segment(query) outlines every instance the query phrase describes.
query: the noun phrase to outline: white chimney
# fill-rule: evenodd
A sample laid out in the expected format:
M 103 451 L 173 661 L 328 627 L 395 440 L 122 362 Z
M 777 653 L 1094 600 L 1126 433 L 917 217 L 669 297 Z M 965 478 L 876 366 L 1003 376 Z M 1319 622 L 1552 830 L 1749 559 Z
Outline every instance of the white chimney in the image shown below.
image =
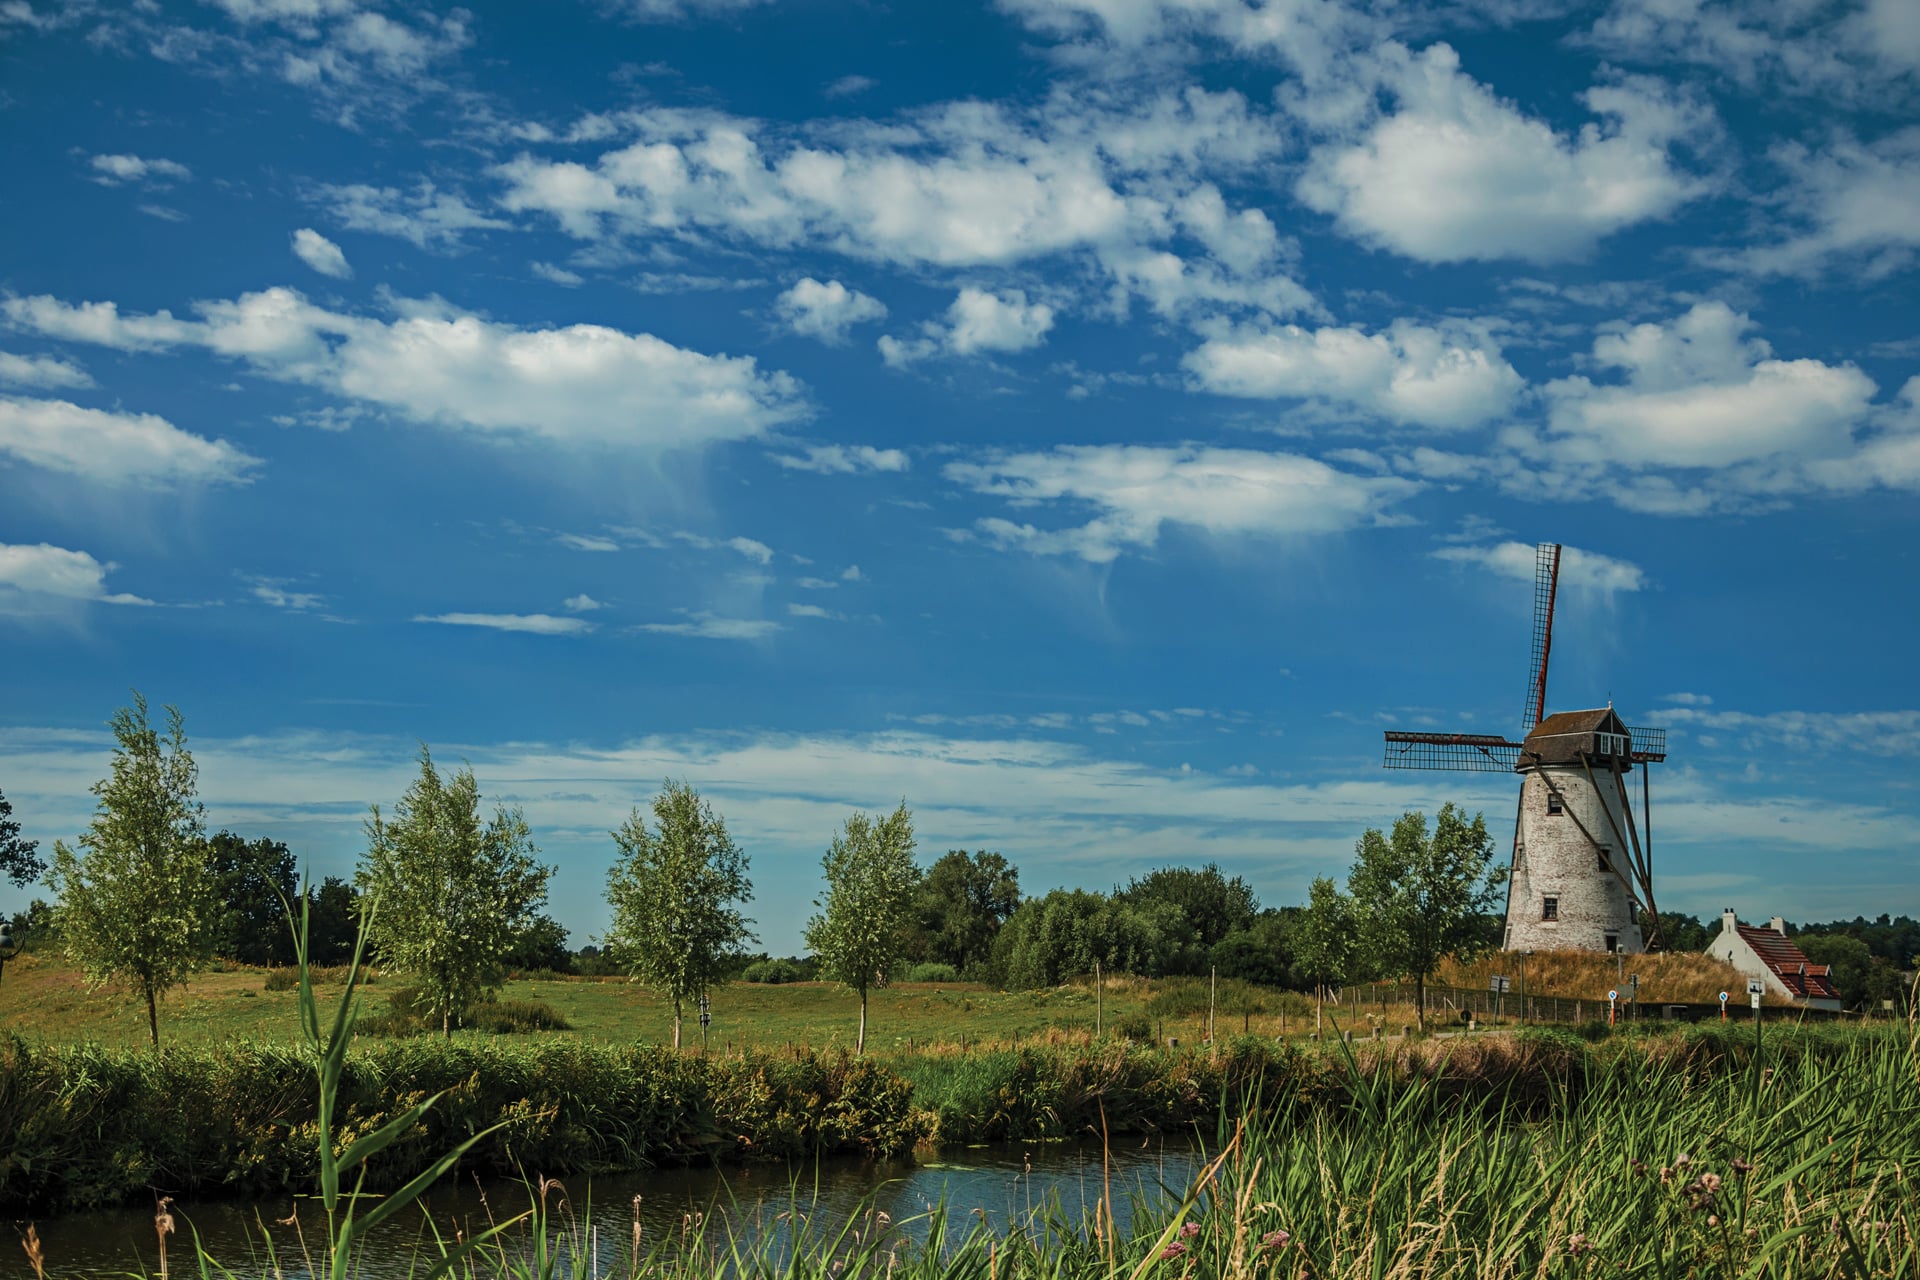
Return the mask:
M 1769 928 L 1783 937 L 1787 935 L 1786 923 L 1782 917 L 1776 915 L 1769 920 Z

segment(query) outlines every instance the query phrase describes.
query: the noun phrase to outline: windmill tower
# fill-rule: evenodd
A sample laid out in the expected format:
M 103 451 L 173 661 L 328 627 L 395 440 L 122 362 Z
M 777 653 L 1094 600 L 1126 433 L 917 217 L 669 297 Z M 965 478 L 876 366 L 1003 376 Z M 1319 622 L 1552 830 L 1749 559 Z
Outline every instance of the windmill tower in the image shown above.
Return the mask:
M 1658 940 L 1641 937 L 1640 911 L 1658 921 L 1653 893 L 1649 766 L 1665 760 L 1665 730 L 1628 727 L 1611 707 L 1546 714 L 1546 691 L 1562 547 L 1558 544 L 1539 544 L 1536 556 L 1535 612 L 1522 742 L 1495 735 L 1386 732 L 1384 767 L 1471 772 L 1516 772 L 1522 775 L 1510 869 L 1504 947 L 1510 950 L 1574 949 L 1640 952 Z M 1640 823 L 1636 822 L 1627 776 L 1638 766 L 1641 786 Z

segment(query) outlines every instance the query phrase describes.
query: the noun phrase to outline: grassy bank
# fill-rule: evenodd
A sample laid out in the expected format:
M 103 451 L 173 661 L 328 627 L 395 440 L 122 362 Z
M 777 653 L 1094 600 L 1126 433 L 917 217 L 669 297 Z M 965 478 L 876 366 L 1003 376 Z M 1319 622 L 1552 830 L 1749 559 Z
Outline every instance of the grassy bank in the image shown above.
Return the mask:
M 1543 1115 L 1659 1069 L 1676 1082 L 1721 1080 L 1744 1071 L 1754 1045 L 1750 1035 L 1713 1029 L 1587 1043 L 1565 1033 L 1360 1046 L 1356 1076 L 1343 1052 L 1238 1038 L 1213 1052 L 1145 1047 L 1064 1034 L 1018 1049 L 924 1052 L 859 1059 L 838 1051 L 680 1056 L 656 1047 L 560 1041 L 414 1040 L 364 1043 L 346 1059 L 333 1120 L 344 1141 L 372 1131 L 430 1093 L 446 1096 L 371 1163 L 371 1188 L 396 1187 L 452 1145 L 491 1128 L 462 1161 L 481 1175 L 564 1175 L 713 1160 L 774 1160 L 837 1154 L 903 1154 L 920 1142 L 969 1143 L 1187 1131 L 1255 1110 L 1303 1118 L 1352 1116 L 1374 1094 L 1419 1089 L 1436 1104 L 1475 1114 Z M 289 1046 L 238 1042 L 162 1053 L 12 1042 L 0 1043 L 0 1213 L 43 1213 L 146 1200 L 156 1192 L 191 1198 L 276 1196 L 311 1184 L 317 1160 L 311 1053 Z M 1765 1043 L 1774 1070 L 1797 1070 L 1808 1057 L 1852 1055 L 1893 1042 L 1893 1029 L 1775 1030 Z

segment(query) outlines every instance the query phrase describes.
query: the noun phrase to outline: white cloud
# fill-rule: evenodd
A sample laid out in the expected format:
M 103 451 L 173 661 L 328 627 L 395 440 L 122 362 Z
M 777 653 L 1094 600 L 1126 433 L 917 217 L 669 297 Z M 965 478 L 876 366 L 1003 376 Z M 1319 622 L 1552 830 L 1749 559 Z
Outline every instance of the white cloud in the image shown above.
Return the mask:
M 775 310 L 791 332 L 832 344 L 844 342 L 853 324 L 885 318 L 888 310 L 879 300 L 846 286 L 836 279 L 822 283 L 807 276 L 776 298 Z
M 1894 710 L 1871 712 L 1830 712 L 1784 711 L 1761 713 L 1710 710 L 1701 705 L 1664 708 L 1660 716 L 1671 726 L 1684 726 L 1697 735 L 1723 735 L 1733 741 L 1717 743 L 1730 748 L 1752 748 L 1765 751 L 1850 750 L 1885 755 L 1920 755 L 1920 710 Z
M 1516 258 L 1541 262 L 1580 256 L 1608 234 L 1640 222 L 1662 218 L 1709 189 L 1707 181 L 1676 168 L 1669 153 L 1671 145 L 1711 135 L 1712 115 L 1651 82 L 1638 80 L 1589 89 L 1583 98 L 1598 118 L 1572 139 L 1523 114 L 1460 71 L 1457 53 L 1438 43 L 1386 73 L 1399 105 L 1355 143 L 1332 143 L 1315 150 L 1297 191 L 1310 208 L 1333 215 L 1343 230 L 1360 240 L 1430 263 Z
M 564 287 L 577 287 L 585 281 L 579 273 L 542 261 L 535 261 L 530 264 L 530 270 L 536 277 Z
M 1483 327 L 1448 321 L 1435 328 L 1400 319 L 1384 331 L 1370 335 L 1353 327 L 1306 329 L 1291 325 L 1269 330 L 1236 329 L 1210 339 L 1186 358 L 1185 367 L 1201 388 L 1223 394 L 1255 398 L 1286 397 L 1333 402 L 1395 423 L 1454 428 L 1479 425 L 1508 413 L 1525 384 Z
M 1782 197 L 1786 237 L 1745 250 L 1704 255 L 1709 263 L 1765 275 L 1818 275 L 1838 260 L 1855 266 L 1873 278 L 1909 267 L 1920 247 L 1920 126 L 1913 126 L 1866 146 L 1844 134 L 1815 149 L 1800 143 L 1782 144 L 1772 156 L 1786 173 L 1788 185 Z
M 601 609 L 607 607 L 604 603 L 596 600 L 585 592 L 563 600 L 563 606 L 571 612 L 587 612 Z
M 322 606 L 327 598 L 317 593 L 291 591 L 286 590 L 286 580 L 260 577 L 247 579 L 250 585 L 250 594 L 259 601 L 272 607 L 296 611 L 308 611 Z
M 775 0 L 620 0 L 618 7 L 641 21 L 675 21 L 698 17 L 712 17 L 741 12 L 765 4 L 772 4 Z
M 1042 343 L 1054 322 L 1054 309 L 1044 303 L 1029 303 L 1025 291 L 1016 289 L 992 293 L 972 287 L 962 288 L 945 314 L 945 322 L 923 322 L 924 339 L 903 340 L 884 335 L 877 344 L 887 364 L 898 367 L 941 351 L 960 357 L 986 352 L 1009 353 L 1032 349 Z
M 1389 507 L 1421 486 L 1401 478 L 1356 476 L 1316 460 L 1292 454 L 1201 447 L 1064 446 L 1047 453 L 1013 454 L 985 461 L 948 463 L 946 477 L 980 493 L 1006 498 L 1019 507 L 1058 503 L 1095 510 L 1096 516 L 1085 525 L 1049 530 L 996 518 L 976 522 L 976 535 L 996 545 L 1047 554 L 1071 554 L 1093 562 L 1110 562 L 1126 549 L 1152 548 L 1165 524 L 1176 524 L 1219 537 L 1296 537 L 1329 533 L 1387 521 Z
M 1677 692 L 1661 695 L 1659 700 L 1670 703 L 1676 706 L 1695 707 L 1711 706 L 1713 699 L 1708 695 L 1690 692 Z
M 774 555 L 772 548 L 757 540 L 742 536 L 718 539 L 687 531 L 676 531 L 671 536 L 676 541 L 705 550 L 723 549 L 732 551 L 757 564 L 765 565 L 770 563 Z
M 783 250 L 802 243 L 861 259 L 915 267 L 978 267 L 1072 254 L 1119 285 L 1120 300 L 1135 292 L 1167 311 L 1193 304 L 1300 306 L 1312 300 L 1276 267 L 1282 245 L 1264 213 L 1227 208 L 1213 183 L 1279 155 L 1284 142 L 1274 116 L 1250 109 L 1242 95 L 1194 90 L 1139 99 L 1062 91 L 1030 111 L 968 100 L 885 122 L 836 122 L 805 129 L 699 111 L 643 110 L 601 118 L 595 136 L 625 133 L 636 139 L 588 162 L 523 154 L 493 171 L 505 185 L 499 205 L 508 212 L 545 214 L 569 235 L 592 242 L 676 236 L 705 243 L 718 236 Z
M 93 386 L 93 380 L 85 370 L 68 361 L 46 356 L 25 357 L 0 350 L 0 383 L 32 387 L 55 388 L 61 387 L 82 388 Z
M 792 616 L 819 619 L 837 619 L 839 615 L 823 607 L 816 605 L 796 602 L 787 605 L 788 613 Z
M 854 96 L 873 88 L 877 82 L 869 77 L 857 74 L 851 74 L 841 77 L 827 85 L 822 92 L 827 98 L 841 98 Z
M 118 185 L 126 183 L 137 183 L 145 185 L 162 185 L 190 179 L 192 174 L 187 167 L 171 160 L 158 158 L 148 159 L 129 154 L 93 155 L 90 164 L 95 173 L 95 180 L 105 185 Z
M 1752 320 L 1721 303 L 1700 303 L 1669 324 L 1643 324 L 1599 337 L 1593 348 L 1594 363 L 1626 374 L 1625 384 L 1597 384 L 1582 375 L 1547 384 L 1552 447 L 1568 461 L 1610 461 L 1633 467 L 1722 467 L 1774 457 L 1829 457 L 1850 451 L 1853 426 L 1863 418 L 1876 389 L 1872 381 L 1851 365 L 1833 366 L 1811 359 L 1777 360 L 1764 340 L 1744 337 Z
M 457 246 L 469 231 L 509 229 L 512 224 L 489 216 L 471 206 L 460 195 L 440 190 L 432 182 L 423 180 L 409 190 L 360 184 L 320 186 L 314 197 L 327 206 L 333 217 L 348 229 L 399 237 L 420 247 L 445 250 Z
M 93 602 L 124 605 L 149 605 L 153 602 L 130 594 L 106 592 L 105 578 L 116 566 L 102 563 L 89 554 L 44 543 L 33 545 L 0 544 L 0 615 L 31 617 L 66 613 L 78 605 Z
M 162 487 L 196 483 L 243 483 L 260 460 L 225 442 L 186 433 L 157 415 L 114 413 L 82 407 L 66 401 L 0 396 L 0 453 L 36 466 L 107 483 Z
M 859 566 L 855 564 L 849 566 L 841 575 L 841 581 L 854 582 L 864 581 L 865 578 Z
M 1614 0 L 1588 34 L 1588 41 L 1607 53 L 1653 63 L 1690 63 L 1714 68 L 1751 93 L 1763 86 L 1850 103 L 1865 99 L 1880 101 L 1901 91 L 1898 82 L 1920 71 L 1920 14 L 1908 0 L 1866 0 L 1859 4 L 1811 5 L 1801 0 Z
M 1646 585 L 1644 570 L 1631 562 L 1569 546 L 1563 546 L 1559 574 L 1559 584 L 1564 588 L 1590 590 L 1606 594 L 1641 591 Z M 1431 552 L 1434 558 L 1460 563 L 1476 564 L 1500 576 L 1531 584 L 1536 577 L 1536 548 L 1530 544 L 1510 541 L 1492 545 L 1443 547 Z
M 294 232 L 292 240 L 293 252 L 307 265 L 320 274 L 343 279 L 351 277 L 352 271 L 343 252 L 338 245 L 311 228 L 302 228 Z
M 621 545 L 612 539 L 596 535 L 583 535 L 564 533 L 555 536 L 555 541 L 573 550 L 587 552 L 607 553 L 620 551 Z
M 46 296 L 7 299 L 3 309 L 16 325 L 49 335 L 133 348 L 192 343 L 245 362 L 263 375 L 310 385 L 386 408 L 407 418 L 506 438 L 536 437 L 571 445 L 662 451 L 751 437 L 805 415 L 799 384 L 785 373 L 763 374 L 752 357 L 711 356 L 674 346 L 649 334 L 631 334 L 596 324 L 532 330 L 486 320 L 436 302 L 396 300 L 391 321 L 326 311 L 289 288 L 274 288 L 233 300 L 200 303 L 201 322 L 178 321 L 168 313 L 123 318 L 111 302 L 71 306 Z
M 771 455 L 776 464 L 786 469 L 826 474 L 852 474 L 864 471 L 903 472 L 909 469 L 910 460 L 903 451 L 896 449 L 877 449 L 870 446 L 851 446 L 830 445 L 807 447 L 803 455 Z
M 502 614 L 455 612 L 436 615 L 415 615 L 414 622 L 492 629 L 510 632 L 545 635 L 576 635 L 592 630 L 595 624 L 579 618 L 566 618 L 543 614 Z
M 763 639 L 782 628 L 781 624 L 768 620 L 721 617 L 706 610 L 688 613 L 686 621 L 671 623 L 656 623 L 640 624 L 636 629 L 640 631 L 697 638 L 731 640 L 756 640 Z

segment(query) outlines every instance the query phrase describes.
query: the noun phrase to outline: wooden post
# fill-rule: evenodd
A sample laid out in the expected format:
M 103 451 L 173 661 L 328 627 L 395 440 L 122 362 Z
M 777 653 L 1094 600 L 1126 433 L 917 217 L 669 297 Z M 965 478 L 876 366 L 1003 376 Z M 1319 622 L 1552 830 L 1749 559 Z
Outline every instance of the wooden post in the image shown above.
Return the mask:
M 1103 992 L 1102 971 L 1100 961 L 1096 958 L 1095 963 L 1096 1024 L 1096 1039 L 1102 1035 Z
M 1209 1004 L 1209 1009 L 1207 1021 L 1207 1038 L 1210 1045 L 1214 1041 L 1215 1008 L 1215 997 L 1217 978 L 1217 967 L 1210 967 Z

